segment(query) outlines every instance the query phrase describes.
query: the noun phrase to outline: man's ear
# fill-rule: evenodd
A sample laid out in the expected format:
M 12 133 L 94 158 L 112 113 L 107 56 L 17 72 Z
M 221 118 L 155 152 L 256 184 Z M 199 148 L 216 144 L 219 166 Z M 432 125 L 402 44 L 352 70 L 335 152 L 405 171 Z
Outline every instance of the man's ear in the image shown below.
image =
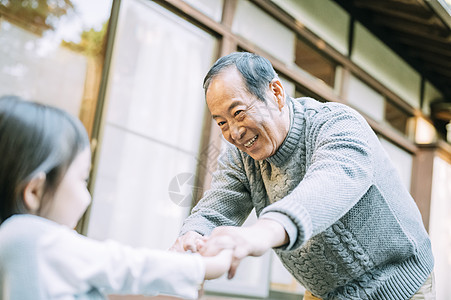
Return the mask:
M 280 111 L 282 110 L 282 109 L 285 105 L 285 92 L 281 83 L 278 79 L 273 79 L 275 80 L 271 81 L 270 86 L 271 93 L 274 95 L 277 106 Z
M 29 181 L 24 190 L 23 198 L 25 203 L 26 207 L 30 213 L 34 214 L 38 211 L 40 207 L 45 185 L 46 177 L 45 173 L 41 172 L 36 175 L 33 179 Z

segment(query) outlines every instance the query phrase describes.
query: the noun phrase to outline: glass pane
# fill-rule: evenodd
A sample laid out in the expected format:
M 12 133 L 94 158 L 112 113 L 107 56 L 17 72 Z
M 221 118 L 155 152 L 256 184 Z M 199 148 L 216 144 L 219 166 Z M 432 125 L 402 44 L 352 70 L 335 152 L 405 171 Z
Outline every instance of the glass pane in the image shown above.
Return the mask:
M 275 253 L 276 252 L 271 251 L 272 260 L 271 265 L 271 291 L 278 291 L 286 293 L 295 294 L 305 294 L 305 289 L 291 274 L 284 266 L 279 258 Z
M 387 140 L 381 137 L 379 137 L 381 144 L 387 153 L 391 160 L 400 177 L 402 182 L 408 191 L 410 191 L 411 178 L 412 168 L 412 155 L 408 152 L 404 150 L 393 144 Z
M 385 121 L 392 127 L 404 135 L 408 135 L 409 134 L 408 129 L 408 122 L 411 116 L 394 104 L 387 100 L 385 103 Z
M 326 100 L 320 97 L 320 96 L 313 93 L 308 89 L 297 85 L 296 88 L 294 96 L 294 98 L 306 97 L 310 97 L 313 98 L 318 101 L 323 102 L 327 102 Z
M 222 18 L 223 0 L 183 0 L 214 20 L 218 22 L 220 22 Z
M 239 0 L 237 6 L 232 29 L 236 33 L 247 39 L 280 60 L 284 62 L 288 65 L 292 65 L 294 58 L 294 48 L 295 36 L 293 32 L 249 1 L 245 0 Z
M 214 58 L 216 39 L 210 35 L 151 1 L 123 0 L 121 4 L 107 92 L 107 108 L 93 197 L 93 202 L 88 231 L 89 236 L 100 239 L 113 238 L 131 245 L 167 249 L 175 240 L 183 220 L 188 214 L 191 203 L 176 204 L 180 195 L 190 195 L 194 188 L 184 175 L 193 176 L 196 171 L 197 158 L 206 106 L 201 82 Z
M 210 281 L 206 281 L 204 285 L 205 290 L 207 291 L 226 294 L 232 294 L 244 296 L 260 297 L 263 298 L 267 297 L 269 292 L 269 279 L 271 252 L 269 251 L 259 257 L 247 257 L 242 260 L 237 270 L 234 278 L 230 280 L 225 275 L 218 279 Z M 258 220 L 254 209 L 242 226 L 249 226 L 253 224 Z
M 49 1 L 28 1 L 24 0 L 10 1 L 0 1 L 0 95 L 13 94 L 35 101 L 56 106 L 61 108 L 80 118 L 90 133 L 92 128 L 103 63 L 104 41 L 111 8 L 112 0 L 86 1 L 79 0 Z
M 326 83 L 328 86 L 333 87 L 335 86 L 335 75 L 336 63 L 330 59 L 329 59 L 316 50 L 314 48 L 298 38 L 297 38 L 295 47 L 295 64 L 310 74 Z
M 97 173 L 89 226 L 88 236 L 99 239 L 111 238 L 129 245 L 164 249 L 168 249 L 175 240 L 184 219 L 188 214 L 191 203 L 179 205 L 169 197 L 169 186 L 175 176 L 195 169 L 197 161 L 194 156 L 133 133 L 113 126 L 107 126 L 102 142 L 100 156 L 99 169 Z M 180 184 L 179 189 L 174 191 L 184 195 L 190 193 L 189 186 Z

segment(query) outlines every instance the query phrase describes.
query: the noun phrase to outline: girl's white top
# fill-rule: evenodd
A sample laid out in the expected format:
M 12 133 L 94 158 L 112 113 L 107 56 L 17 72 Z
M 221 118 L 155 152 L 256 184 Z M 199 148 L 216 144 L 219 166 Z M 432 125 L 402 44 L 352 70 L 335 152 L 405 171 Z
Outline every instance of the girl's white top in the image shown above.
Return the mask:
M 75 231 L 49 220 L 31 215 L 14 215 L 6 220 L 0 227 L 0 299 L 36 300 L 43 299 L 104 299 L 106 294 L 140 294 L 145 295 L 168 294 L 190 299 L 197 299 L 199 286 L 203 281 L 205 270 L 204 262 L 198 254 L 186 254 L 140 248 L 132 248 L 113 241 L 100 242 L 81 235 Z

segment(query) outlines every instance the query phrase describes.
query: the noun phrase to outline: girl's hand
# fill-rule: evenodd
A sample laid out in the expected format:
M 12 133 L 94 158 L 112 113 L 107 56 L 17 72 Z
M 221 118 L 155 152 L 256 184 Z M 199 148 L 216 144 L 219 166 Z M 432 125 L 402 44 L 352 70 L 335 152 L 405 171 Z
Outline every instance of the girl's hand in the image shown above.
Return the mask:
M 213 256 L 206 256 L 202 257 L 205 263 L 205 280 L 215 279 L 220 277 L 224 274 L 230 269 L 232 260 L 232 256 L 233 252 L 232 249 L 227 249 L 220 251 L 217 255 Z

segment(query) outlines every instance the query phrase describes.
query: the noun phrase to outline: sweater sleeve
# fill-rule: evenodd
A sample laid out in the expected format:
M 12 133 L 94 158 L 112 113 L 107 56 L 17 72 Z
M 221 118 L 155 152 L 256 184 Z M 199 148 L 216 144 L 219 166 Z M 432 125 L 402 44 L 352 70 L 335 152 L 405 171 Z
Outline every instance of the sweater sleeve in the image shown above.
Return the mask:
M 180 234 L 182 235 L 189 231 L 195 231 L 203 235 L 208 235 L 216 226 L 238 226 L 242 225 L 252 210 L 253 206 L 250 194 L 249 184 L 244 169 L 244 165 L 238 150 L 230 145 L 218 160 L 218 168 L 213 174 L 211 188 L 205 192 L 204 196 L 193 209 L 190 216 L 185 220 L 181 229 Z
M 368 141 L 369 135 L 374 134 L 362 117 L 346 110 L 341 109 L 325 114 L 320 114 L 309 128 L 306 146 L 307 150 L 311 152 L 305 176 L 294 190 L 284 198 L 265 208 L 260 216 L 278 221 L 278 215 L 285 219 L 287 217 L 293 222 L 286 227 L 290 238 L 290 243 L 282 249 L 289 250 L 300 247 L 310 238 L 326 229 L 338 220 L 358 202 L 371 186 L 373 170 L 372 156 Z M 292 230 L 293 224 L 298 230 Z
M 87 293 L 94 288 L 108 294 L 138 294 L 147 295 L 166 294 L 178 296 L 187 299 L 197 299 L 199 286 L 203 282 L 205 270 L 204 262 L 198 254 L 186 254 L 141 248 L 140 249 L 128 247 L 113 241 L 101 242 L 87 238 L 64 228 L 43 238 L 40 246 L 42 255 L 40 263 L 42 274 L 46 278 L 47 288 L 52 299 L 69 295 L 76 295 L 81 292 Z

